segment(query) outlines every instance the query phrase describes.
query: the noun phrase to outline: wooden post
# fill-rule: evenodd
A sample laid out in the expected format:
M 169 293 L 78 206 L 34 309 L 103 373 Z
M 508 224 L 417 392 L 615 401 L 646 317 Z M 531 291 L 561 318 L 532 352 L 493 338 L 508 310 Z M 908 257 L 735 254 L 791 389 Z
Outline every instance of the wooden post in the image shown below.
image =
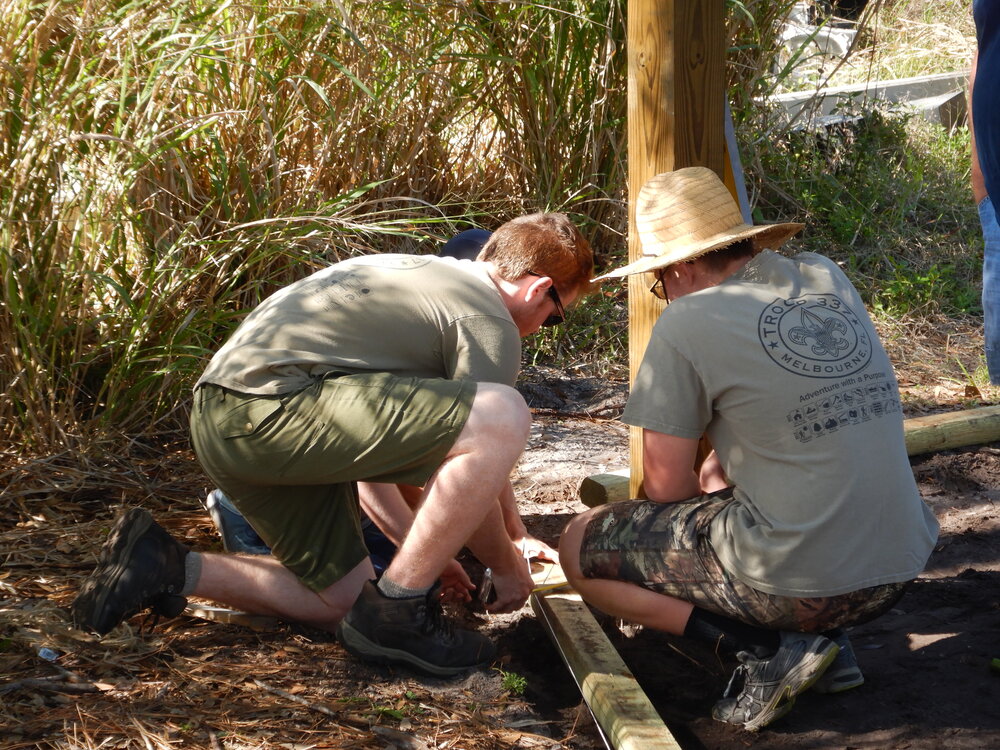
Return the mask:
M 690 166 L 707 166 L 724 178 L 724 54 L 726 47 L 724 5 L 721 0 L 628 0 L 628 121 L 629 201 L 628 242 L 630 262 L 641 257 L 641 248 L 635 227 L 635 199 L 641 186 L 656 174 Z M 650 281 L 641 275 L 629 277 L 630 374 L 633 382 L 653 327 L 664 305 L 648 292 Z M 640 497 L 642 476 L 641 430 L 633 428 L 630 433 L 631 497 Z

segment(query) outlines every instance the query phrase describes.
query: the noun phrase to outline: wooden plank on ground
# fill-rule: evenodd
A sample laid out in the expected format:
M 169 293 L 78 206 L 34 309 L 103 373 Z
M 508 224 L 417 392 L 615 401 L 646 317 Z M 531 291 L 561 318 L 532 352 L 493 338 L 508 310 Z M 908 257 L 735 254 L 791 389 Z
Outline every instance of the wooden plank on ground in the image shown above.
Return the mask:
M 533 593 L 530 599 L 532 609 L 556 645 L 602 731 L 615 750 L 681 750 L 679 745 L 579 595 L 573 592 Z
M 907 452 L 910 456 L 991 442 L 1000 440 L 1000 406 L 991 406 L 912 418 L 904 420 L 904 432 Z M 630 499 L 629 486 L 629 468 L 593 475 L 582 480 L 579 492 L 581 501 L 589 507 Z
M 630 499 L 630 487 L 629 482 L 630 472 L 629 468 L 625 468 L 610 472 L 592 475 L 583 479 L 579 489 L 579 495 L 582 502 L 591 508 L 613 502 L 618 502 Z
M 568 582 L 560 564 L 539 560 L 530 560 L 530 566 L 531 574 L 534 585 L 533 592 L 537 593 L 561 588 L 568 587 Z
M 991 442 L 1000 440 L 1000 406 L 992 406 L 911 418 L 904 421 L 907 452 L 910 456 L 931 452 Z
M 182 614 L 200 619 L 223 623 L 240 625 L 255 631 L 260 632 L 278 629 L 281 620 L 273 616 L 254 614 L 222 607 L 193 603 L 189 603 Z
M 907 107 L 920 114 L 925 120 L 940 125 L 950 132 L 957 127 L 968 125 L 968 96 L 965 91 L 959 90 L 936 96 L 912 100 L 907 103 Z

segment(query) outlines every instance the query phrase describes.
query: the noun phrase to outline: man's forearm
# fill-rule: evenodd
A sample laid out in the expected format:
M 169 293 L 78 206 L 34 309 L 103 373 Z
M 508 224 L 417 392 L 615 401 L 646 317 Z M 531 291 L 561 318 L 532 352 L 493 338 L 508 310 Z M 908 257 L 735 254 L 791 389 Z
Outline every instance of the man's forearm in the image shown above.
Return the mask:
M 359 500 L 361 507 L 369 517 L 396 546 L 400 545 L 413 524 L 414 516 L 413 510 L 407 503 L 397 485 L 359 482 L 358 487 Z
M 681 480 L 676 475 L 672 475 L 668 481 L 660 482 L 656 474 L 646 470 L 644 474 L 643 488 L 647 498 L 653 501 L 667 503 L 684 501 L 702 494 L 698 476 L 693 470 Z

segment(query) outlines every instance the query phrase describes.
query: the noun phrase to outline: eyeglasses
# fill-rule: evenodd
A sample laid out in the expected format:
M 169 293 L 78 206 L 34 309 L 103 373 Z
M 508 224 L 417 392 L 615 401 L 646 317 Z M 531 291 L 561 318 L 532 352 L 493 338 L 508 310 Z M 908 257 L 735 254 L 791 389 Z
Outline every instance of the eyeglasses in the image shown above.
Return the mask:
M 565 310 L 560 297 L 553 281 L 546 291 L 547 294 L 553 302 L 556 309 L 557 313 L 549 316 L 541 323 L 541 327 L 550 327 L 561 324 L 566 318 Z M 540 277 L 545 276 L 529 270 L 529 275 Z
M 654 271 L 655 280 L 653 284 L 649 287 L 649 291 L 658 298 L 667 301 L 667 292 L 664 284 L 662 272 Z

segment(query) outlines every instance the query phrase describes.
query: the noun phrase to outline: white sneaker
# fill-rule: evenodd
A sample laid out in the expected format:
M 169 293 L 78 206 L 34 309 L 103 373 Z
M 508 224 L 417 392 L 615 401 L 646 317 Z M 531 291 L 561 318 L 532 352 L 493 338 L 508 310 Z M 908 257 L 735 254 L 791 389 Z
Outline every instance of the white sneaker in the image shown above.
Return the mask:
M 849 638 L 846 632 L 842 632 L 839 636 L 833 639 L 840 649 L 836 658 L 831 665 L 812 686 L 812 690 L 819 693 L 832 694 L 843 692 L 863 685 L 865 680 L 858 664 Z

